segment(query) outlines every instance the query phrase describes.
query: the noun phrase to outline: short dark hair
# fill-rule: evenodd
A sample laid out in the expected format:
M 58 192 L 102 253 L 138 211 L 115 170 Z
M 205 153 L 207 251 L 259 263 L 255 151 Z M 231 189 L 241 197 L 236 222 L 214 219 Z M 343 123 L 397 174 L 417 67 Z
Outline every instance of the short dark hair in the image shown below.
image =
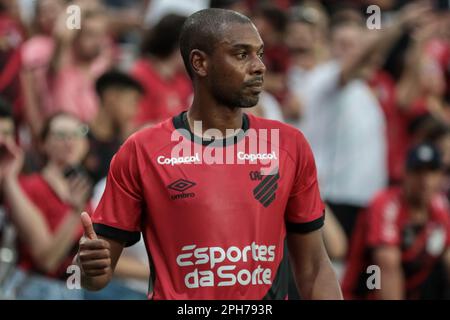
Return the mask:
M 5 118 L 13 120 L 13 113 L 11 104 L 5 99 L 4 98 L 0 96 L 0 118 L 5 119 Z
M 258 9 L 256 15 L 261 17 L 269 23 L 277 33 L 281 33 L 282 34 L 286 32 L 287 27 L 289 20 L 288 14 L 284 11 L 275 5 L 268 3 L 263 3 Z
M 132 77 L 122 72 L 115 70 L 109 70 L 100 76 L 97 80 L 95 84 L 96 93 L 101 99 L 103 94 L 106 90 L 110 88 L 129 89 L 133 89 L 143 94 L 144 90 L 141 84 L 136 80 Z
M 208 9 L 200 10 L 187 18 L 183 26 L 180 37 L 180 50 L 187 71 L 191 78 L 193 77 L 193 72 L 190 63 L 190 54 L 192 50 L 196 49 L 204 51 L 208 54 L 212 54 L 217 43 L 221 39 L 226 28 L 230 26 L 233 23 L 239 23 L 241 24 L 252 23 L 249 18 L 237 12 L 231 10 L 215 8 L 210 8 Z
M 142 42 L 141 49 L 141 54 L 145 55 L 149 54 L 163 59 L 168 57 L 178 49 L 181 30 L 187 17 L 174 14 L 170 14 L 163 17 L 154 27 L 147 31 Z

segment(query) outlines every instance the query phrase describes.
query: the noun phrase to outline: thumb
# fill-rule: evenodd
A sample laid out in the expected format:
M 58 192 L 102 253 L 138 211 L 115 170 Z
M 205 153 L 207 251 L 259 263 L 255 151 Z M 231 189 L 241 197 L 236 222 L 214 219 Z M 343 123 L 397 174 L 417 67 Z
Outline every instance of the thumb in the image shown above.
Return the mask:
M 92 240 L 95 239 L 97 239 L 97 236 L 93 228 L 93 225 L 90 217 L 88 213 L 84 212 L 82 212 L 81 215 L 81 220 L 84 232 L 84 235 L 88 238 Z

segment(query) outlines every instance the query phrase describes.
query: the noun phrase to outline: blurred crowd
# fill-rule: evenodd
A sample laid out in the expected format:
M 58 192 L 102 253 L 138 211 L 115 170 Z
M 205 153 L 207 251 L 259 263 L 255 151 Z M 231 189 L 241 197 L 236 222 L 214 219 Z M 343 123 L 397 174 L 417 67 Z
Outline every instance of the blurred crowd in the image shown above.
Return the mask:
M 141 127 L 153 125 L 188 108 L 192 99 L 192 87 L 179 52 L 178 41 L 180 30 L 187 16 L 196 11 L 210 6 L 231 9 L 251 17 L 265 42 L 265 89 L 257 106 L 247 110 L 259 116 L 289 123 L 302 131 L 311 145 L 316 161 L 322 197 L 327 205 L 326 223 L 323 232 L 325 244 L 341 281 L 345 299 L 450 299 L 450 75 L 450 10 L 442 4 L 446 1 L 359 0 L 272 0 L 191 0 L 0 0 L 0 299 L 146 299 L 146 292 L 151 292 L 150 269 L 143 241 L 123 251 L 116 269 L 115 278 L 107 288 L 97 293 L 67 289 L 67 273 L 82 233 L 79 216 L 81 211 L 93 212 L 101 197 L 110 161 L 125 139 Z M 368 281 L 370 265 L 380 266 L 381 288 L 372 289 Z M 80 28 L 69 28 L 68 19 L 76 19 L 70 6 L 76 4 L 80 10 Z M 381 14 L 374 19 L 366 10 L 369 5 L 377 5 Z M 299 297 L 293 286 L 291 297 Z

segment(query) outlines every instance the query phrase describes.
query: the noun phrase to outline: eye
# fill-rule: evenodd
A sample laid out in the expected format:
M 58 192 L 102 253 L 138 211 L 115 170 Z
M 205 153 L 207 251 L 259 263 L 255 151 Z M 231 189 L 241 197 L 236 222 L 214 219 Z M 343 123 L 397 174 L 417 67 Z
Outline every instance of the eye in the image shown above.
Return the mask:
M 245 52 L 241 52 L 237 54 L 237 58 L 240 60 L 245 60 L 248 56 L 249 55 Z
M 258 53 L 258 57 L 261 59 L 263 59 L 264 55 L 264 51 L 260 51 L 262 52 Z

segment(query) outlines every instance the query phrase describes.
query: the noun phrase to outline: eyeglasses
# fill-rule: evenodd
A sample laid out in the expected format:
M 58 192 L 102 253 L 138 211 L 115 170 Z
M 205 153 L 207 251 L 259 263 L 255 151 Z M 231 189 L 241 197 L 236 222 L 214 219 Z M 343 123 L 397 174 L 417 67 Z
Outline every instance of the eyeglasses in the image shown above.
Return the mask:
M 70 131 L 68 130 L 52 130 L 50 133 L 52 136 L 60 140 L 73 139 L 80 139 L 86 137 L 89 131 L 89 129 L 87 125 L 83 125 L 78 128 L 78 129 Z
M 14 130 L 13 130 L 3 129 L 5 130 L 0 130 L 0 136 L 3 137 L 13 137 L 14 135 Z

